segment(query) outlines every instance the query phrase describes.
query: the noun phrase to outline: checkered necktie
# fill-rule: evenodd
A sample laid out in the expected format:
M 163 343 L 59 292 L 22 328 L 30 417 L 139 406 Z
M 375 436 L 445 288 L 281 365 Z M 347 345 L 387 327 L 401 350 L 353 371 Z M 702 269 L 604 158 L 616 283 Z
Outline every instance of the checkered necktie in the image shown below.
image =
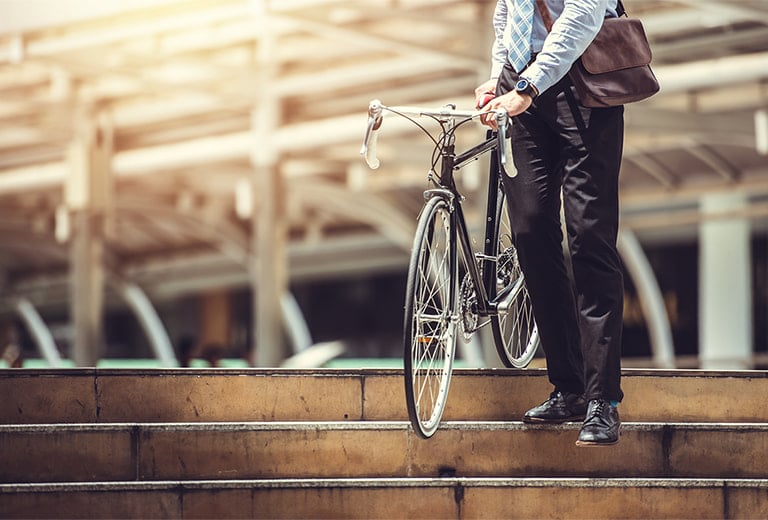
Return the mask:
M 512 22 L 509 55 L 510 62 L 516 71 L 520 72 L 525 68 L 529 61 L 531 56 L 531 37 L 534 7 L 534 0 L 515 0 L 513 3 Z

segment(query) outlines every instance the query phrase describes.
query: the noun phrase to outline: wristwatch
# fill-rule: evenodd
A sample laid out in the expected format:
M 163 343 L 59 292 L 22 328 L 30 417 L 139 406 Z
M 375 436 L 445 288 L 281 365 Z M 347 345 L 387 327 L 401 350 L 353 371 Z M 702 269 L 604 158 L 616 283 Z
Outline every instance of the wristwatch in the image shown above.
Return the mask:
M 538 94 L 538 90 L 528 79 L 521 77 L 515 85 L 515 91 L 521 94 L 525 94 L 531 97 L 531 99 L 535 99 Z

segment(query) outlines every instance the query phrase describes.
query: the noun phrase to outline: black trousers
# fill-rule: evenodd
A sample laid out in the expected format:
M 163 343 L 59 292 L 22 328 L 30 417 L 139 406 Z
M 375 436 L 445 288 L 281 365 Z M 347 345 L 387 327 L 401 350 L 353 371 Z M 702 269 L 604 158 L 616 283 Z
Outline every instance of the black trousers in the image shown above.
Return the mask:
M 505 177 L 505 191 L 510 201 L 509 210 L 519 256 L 534 308 L 534 312 L 547 362 L 548 376 L 556 391 L 583 393 L 587 399 L 622 400 L 623 394 L 620 386 L 623 295 L 623 274 L 616 244 L 618 229 L 618 179 L 623 146 L 623 107 L 589 109 L 578 105 L 568 76 L 538 97 L 528 111 L 513 118 L 511 134 L 514 163 L 518 173 L 515 177 Z M 497 84 L 497 95 L 513 90 L 518 74 L 507 64 Z M 570 258 L 564 255 L 561 219 L 561 190 Z

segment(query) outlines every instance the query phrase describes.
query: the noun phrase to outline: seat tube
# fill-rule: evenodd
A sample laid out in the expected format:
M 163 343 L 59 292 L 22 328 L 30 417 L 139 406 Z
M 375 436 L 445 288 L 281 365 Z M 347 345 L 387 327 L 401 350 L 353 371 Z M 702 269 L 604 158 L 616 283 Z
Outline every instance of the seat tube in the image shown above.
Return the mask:
M 450 213 L 449 237 L 450 243 L 449 258 L 451 274 L 450 276 L 451 282 L 451 303 L 452 305 L 451 312 L 454 317 L 458 312 L 459 288 L 460 284 L 459 275 L 460 271 L 459 266 L 458 251 L 459 247 L 458 240 L 459 240 L 458 223 L 459 217 L 455 208 Z

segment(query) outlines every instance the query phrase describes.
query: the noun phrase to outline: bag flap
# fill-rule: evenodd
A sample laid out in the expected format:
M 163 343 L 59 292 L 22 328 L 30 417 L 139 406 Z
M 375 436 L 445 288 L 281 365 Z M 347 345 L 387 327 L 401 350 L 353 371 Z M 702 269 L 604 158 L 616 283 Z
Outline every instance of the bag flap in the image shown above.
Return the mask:
M 592 74 L 596 74 L 651 64 L 652 54 L 642 24 L 639 19 L 621 17 L 619 18 L 606 18 L 600 31 L 593 41 L 581 57 L 584 68 Z

